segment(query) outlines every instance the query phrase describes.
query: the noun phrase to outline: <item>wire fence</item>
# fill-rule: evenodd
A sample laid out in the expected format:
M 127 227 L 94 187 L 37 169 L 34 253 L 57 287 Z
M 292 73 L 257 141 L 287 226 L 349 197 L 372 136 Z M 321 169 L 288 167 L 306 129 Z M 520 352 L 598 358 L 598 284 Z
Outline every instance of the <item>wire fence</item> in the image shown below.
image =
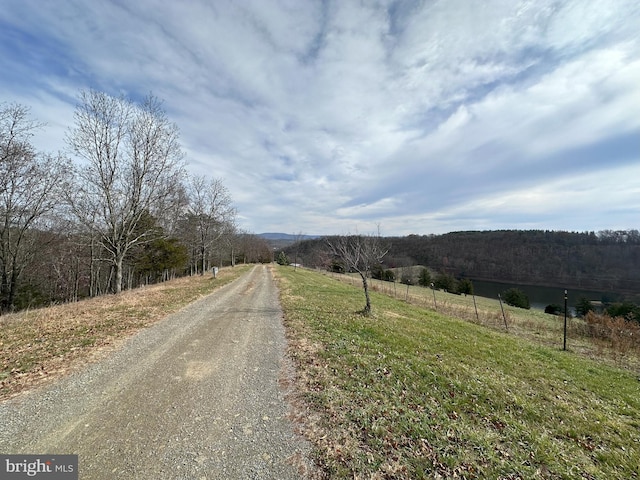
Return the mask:
M 385 281 L 368 278 L 370 290 L 428 310 L 490 328 L 530 339 L 538 343 L 557 348 L 563 348 L 564 322 L 564 314 L 558 315 L 547 314 L 540 310 L 529 310 L 501 304 L 501 300 L 462 294 L 454 294 L 432 288 Z M 622 319 L 592 313 L 584 318 L 567 317 L 567 335 L 571 351 L 591 357 L 612 361 L 618 366 L 640 371 L 640 324 Z M 362 281 L 359 276 L 327 272 L 331 277 L 350 284 L 357 288 L 362 288 Z

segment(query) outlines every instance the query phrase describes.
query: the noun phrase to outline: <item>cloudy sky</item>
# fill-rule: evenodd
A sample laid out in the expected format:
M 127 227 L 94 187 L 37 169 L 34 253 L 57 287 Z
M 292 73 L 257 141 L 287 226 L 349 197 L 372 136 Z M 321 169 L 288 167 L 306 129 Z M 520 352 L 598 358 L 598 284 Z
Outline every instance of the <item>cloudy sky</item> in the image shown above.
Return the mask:
M 223 179 L 238 210 L 240 227 L 248 231 L 316 234 L 374 232 L 379 224 L 382 235 L 428 234 L 462 230 L 513 229 L 594 230 L 640 228 L 640 3 L 636 0 L 494 0 L 356 1 L 269 0 L 99 1 L 73 0 L 4 0 L 0 13 L 0 102 L 17 102 L 31 107 L 32 116 L 48 124 L 33 141 L 43 151 L 65 150 L 64 133 L 71 125 L 79 91 L 90 88 L 138 99 L 151 92 L 164 100 L 168 116 L 178 125 L 190 173 Z

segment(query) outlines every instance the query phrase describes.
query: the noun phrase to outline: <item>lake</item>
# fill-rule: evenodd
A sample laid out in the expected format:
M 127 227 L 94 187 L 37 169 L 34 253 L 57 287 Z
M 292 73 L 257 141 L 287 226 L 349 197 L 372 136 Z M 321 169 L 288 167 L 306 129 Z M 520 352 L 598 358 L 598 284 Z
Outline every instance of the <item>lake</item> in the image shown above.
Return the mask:
M 480 280 L 472 280 L 475 294 L 484 297 L 495 298 L 509 288 L 517 288 L 523 291 L 528 297 L 532 308 L 544 310 L 547 305 L 551 304 L 564 305 L 564 289 L 559 287 L 547 287 L 539 286 L 521 285 L 514 283 L 505 283 Z M 581 297 L 585 297 L 589 300 L 598 302 L 605 301 L 609 302 L 622 300 L 622 296 L 613 292 L 607 292 L 572 289 L 567 289 L 568 301 L 567 299 L 568 311 L 575 313 L 574 308 L 577 302 Z

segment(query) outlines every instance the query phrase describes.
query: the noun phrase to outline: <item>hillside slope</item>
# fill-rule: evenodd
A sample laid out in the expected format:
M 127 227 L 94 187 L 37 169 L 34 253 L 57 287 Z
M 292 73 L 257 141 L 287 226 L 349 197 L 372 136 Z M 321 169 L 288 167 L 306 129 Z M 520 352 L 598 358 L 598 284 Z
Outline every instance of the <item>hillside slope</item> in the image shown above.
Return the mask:
M 302 421 L 329 478 L 506 478 L 517 479 L 584 478 L 630 479 L 640 476 L 640 385 L 635 374 L 587 359 L 408 304 L 373 292 L 374 318 L 367 318 L 355 313 L 364 304 L 362 290 L 311 271 L 279 267 L 281 297 L 290 343 L 289 352 L 298 365 L 300 400 L 306 409 Z

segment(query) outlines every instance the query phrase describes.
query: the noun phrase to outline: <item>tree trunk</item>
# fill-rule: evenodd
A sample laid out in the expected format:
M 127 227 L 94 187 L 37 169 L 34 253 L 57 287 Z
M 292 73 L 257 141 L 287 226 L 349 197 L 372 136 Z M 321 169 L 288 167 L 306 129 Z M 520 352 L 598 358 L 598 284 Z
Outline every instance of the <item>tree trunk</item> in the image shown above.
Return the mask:
M 8 295 L 9 286 L 8 281 L 8 277 L 6 271 L 2 271 L 2 278 L 0 281 L 0 313 L 2 313 L 9 310 Z
M 123 272 L 123 255 L 117 255 L 116 259 L 115 268 L 116 272 L 114 290 L 116 294 L 121 293 L 122 288 Z
M 363 286 L 364 291 L 366 300 L 366 304 L 364 309 L 363 312 L 365 316 L 369 316 L 371 313 L 371 303 L 366 272 L 364 273 L 360 272 L 361 278 L 362 278 Z
M 16 269 L 14 263 L 14 267 L 11 273 L 10 278 L 8 286 L 7 296 L 6 307 L 8 311 L 13 311 L 16 292 L 17 287 L 18 273 Z
M 98 295 L 99 282 L 99 270 L 96 266 L 96 258 L 94 238 L 92 233 L 91 237 L 90 250 L 90 268 L 89 291 L 89 296 L 92 298 Z
M 132 290 L 133 288 L 133 268 L 131 267 L 129 267 L 127 273 L 127 288 L 128 290 Z
M 74 284 L 73 288 L 72 301 L 77 303 L 79 295 L 80 275 L 80 260 L 76 257 L 76 262 L 74 276 Z

